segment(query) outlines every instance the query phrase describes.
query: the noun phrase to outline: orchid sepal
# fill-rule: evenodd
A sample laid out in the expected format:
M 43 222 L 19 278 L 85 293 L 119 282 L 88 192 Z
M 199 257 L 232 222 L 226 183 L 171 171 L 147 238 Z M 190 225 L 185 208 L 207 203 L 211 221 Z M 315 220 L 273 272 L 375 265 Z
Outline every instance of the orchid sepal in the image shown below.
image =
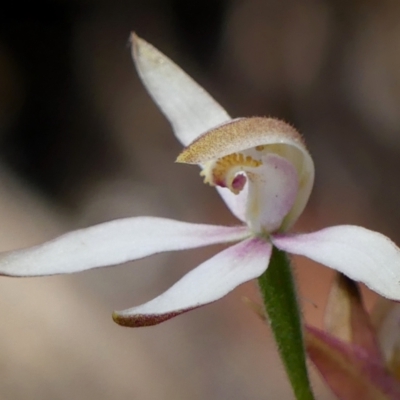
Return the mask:
M 215 126 L 230 120 L 231 118 L 221 105 L 216 102 L 211 96 L 176 64 L 152 45 L 132 32 L 131 37 L 132 55 L 137 71 L 145 87 L 173 127 L 175 135 L 181 143 L 185 146 L 192 142 L 199 135 Z
M 388 238 L 381 234 L 362 227 L 349 225 L 342 225 L 325 228 L 315 232 L 304 234 L 276 235 L 272 239 L 275 246 L 290 253 L 305 256 L 344 274 L 356 282 L 362 282 L 374 291 L 389 299 L 400 301 L 400 249 Z
M 268 266 L 272 248 L 269 242 L 256 237 L 244 240 L 224 250 L 195 268 L 164 293 L 150 301 L 142 305 L 118 312 L 114 312 L 113 317 L 114 321 L 123 326 L 136 327 L 155 325 L 183 313 L 213 302 L 224 296 L 240 284 L 259 277 Z
M 244 239 L 250 235 L 244 226 L 228 227 L 200 224 L 194 224 L 162 218 L 150 217 L 136 217 L 116 220 L 70 232 L 48 242 L 30 248 L 0 253 L 0 275 L 15 276 L 39 276 L 72 273 L 102 267 L 119 264 L 143 258 L 160 252 L 181 250 L 221 243 L 228 243 Z

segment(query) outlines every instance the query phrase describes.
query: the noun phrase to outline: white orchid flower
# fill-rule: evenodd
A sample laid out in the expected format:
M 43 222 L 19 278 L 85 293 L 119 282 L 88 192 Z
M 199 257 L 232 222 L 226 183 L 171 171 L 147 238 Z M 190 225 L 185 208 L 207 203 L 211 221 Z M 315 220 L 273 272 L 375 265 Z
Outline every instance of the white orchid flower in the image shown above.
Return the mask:
M 195 268 L 163 294 L 142 305 L 114 313 L 114 321 L 125 326 L 146 326 L 156 324 L 187 311 L 218 300 L 239 285 L 260 276 L 267 269 L 273 246 L 290 253 L 303 255 L 343 273 L 352 279 L 363 283 L 373 290 L 390 299 L 400 300 L 400 252 L 398 247 L 385 236 L 358 226 L 337 226 L 306 234 L 286 234 L 302 212 L 308 200 L 314 180 L 314 165 L 301 137 L 295 129 L 283 122 L 269 118 L 252 118 L 232 119 L 219 104 L 176 65 L 151 45 L 132 34 L 133 57 L 140 76 L 148 91 L 172 125 L 176 136 L 186 147 L 178 158 L 178 162 L 198 164 L 205 182 L 215 186 L 232 213 L 243 223 L 239 226 L 226 227 L 186 223 L 167 219 L 148 217 L 121 219 L 69 233 L 54 240 L 32 248 L 4 253 L 0 256 L 0 274 L 14 276 L 36 276 L 76 272 L 131 261 L 164 251 L 181 250 L 219 243 L 237 242 Z

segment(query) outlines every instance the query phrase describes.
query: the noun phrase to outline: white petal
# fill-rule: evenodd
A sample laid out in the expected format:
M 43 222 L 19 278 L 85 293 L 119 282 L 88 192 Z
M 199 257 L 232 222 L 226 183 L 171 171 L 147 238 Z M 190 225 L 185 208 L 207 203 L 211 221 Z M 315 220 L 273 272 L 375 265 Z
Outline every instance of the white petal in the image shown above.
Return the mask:
M 133 58 L 140 77 L 152 97 L 172 125 L 176 136 L 185 147 L 202 133 L 229 120 L 230 116 L 211 96 L 181 69 L 167 57 L 151 45 L 133 33 L 131 37 Z
M 222 243 L 240 240 L 249 235 L 244 227 L 226 227 L 207 225 L 193 224 L 166 219 L 150 217 L 141 217 L 116 220 L 84 229 L 71 232 L 39 246 L 0 254 L 0 274 L 12 276 L 37 276 L 76 272 L 98 267 L 118 264 L 148 256 L 160 252 L 193 248 L 218 243 Z
M 225 250 L 205 262 L 190 272 L 163 294 L 143 305 L 119 312 L 115 312 L 113 316 L 114 320 L 121 325 L 134 327 L 154 325 L 203 305 L 216 301 L 227 294 L 240 284 L 260 276 L 267 268 L 269 261 L 272 247 L 270 243 L 258 238 L 248 239 Z
M 361 227 L 344 225 L 332 227 L 308 234 L 277 236 L 271 239 L 275 246 L 290 253 L 302 255 L 343 273 L 352 279 L 363 283 L 376 292 L 387 298 L 400 301 L 400 249 L 388 238 L 381 234 Z

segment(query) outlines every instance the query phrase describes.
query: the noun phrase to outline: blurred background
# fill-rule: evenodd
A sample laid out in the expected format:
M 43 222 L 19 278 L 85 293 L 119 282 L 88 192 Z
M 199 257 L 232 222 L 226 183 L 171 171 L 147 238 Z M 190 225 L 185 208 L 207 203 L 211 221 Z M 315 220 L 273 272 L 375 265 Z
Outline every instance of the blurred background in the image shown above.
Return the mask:
M 173 164 L 180 148 L 167 123 L 141 85 L 131 61 L 128 38 L 132 29 L 167 54 L 209 91 L 234 116 L 276 116 L 290 122 L 303 133 L 316 164 L 316 183 L 308 208 L 295 227 L 299 231 L 308 231 L 334 224 L 357 224 L 378 230 L 400 242 L 400 17 L 400 3 L 395 1 L 287 0 L 112 0 L 38 0 L 27 4 L 19 1 L 3 3 L 0 16 L 0 249 L 7 250 L 39 243 L 68 230 L 125 216 L 152 215 L 203 223 L 230 224 L 236 223 L 212 188 L 203 186 L 196 167 Z M 110 312 L 145 302 L 169 287 L 174 281 L 218 250 L 216 246 L 204 249 L 160 255 L 131 264 L 68 276 L 21 280 L 0 278 L 0 343 L 0 399 L 183 399 L 203 400 L 208 399 L 293 399 L 268 329 L 242 301 L 243 295 L 258 301 L 255 283 L 246 284 L 219 302 L 152 328 L 132 330 L 114 325 Z M 332 274 L 324 267 L 297 257 L 295 263 L 305 317 L 311 323 L 320 327 Z M 313 376 L 318 399 L 333 399 L 314 372 Z M 370 307 L 375 297 L 365 290 L 367 303 Z

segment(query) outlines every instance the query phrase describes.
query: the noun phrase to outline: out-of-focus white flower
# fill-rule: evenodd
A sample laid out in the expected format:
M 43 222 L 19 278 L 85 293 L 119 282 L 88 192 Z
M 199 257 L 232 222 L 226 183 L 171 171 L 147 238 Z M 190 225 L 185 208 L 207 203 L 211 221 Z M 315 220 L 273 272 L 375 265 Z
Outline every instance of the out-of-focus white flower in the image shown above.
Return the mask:
M 124 326 L 144 326 L 153 325 L 221 298 L 240 284 L 258 277 L 267 269 L 273 246 L 285 251 L 306 256 L 365 284 L 385 297 L 400 301 L 400 252 L 396 245 L 383 235 L 357 226 L 338 226 L 307 234 L 286 234 L 302 212 L 308 200 L 314 180 L 314 165 L 301 137 L 296 130 L 284 122 L 270 118 L 250 118 L 232 119 L 222 107 L 175 64 L 151 45 L 132 34 L 133 56 L 138 72 L 148 91 L 172 125 L 176 136 L 186 147 L 176 161 L 185 163 L 198 164 L 205 182 L 215 186 L 234 215 L 243 223 L 238 227 L 226 227 L 188 223 L 159 218 L 145 217 L 117 220 L 69 233 L 45 244 L 27 249 L 5 253 L 0 256 L 0 274 L 14 276 L 35 276 L 77 272 L 93 268 L 117 264 L 165 251 L 188 249 L 218 243 L 238 242 L 219 253 L 190 272 L 163 294 L 144 304 L 124 311 L 114 313 L 114 320 Z

